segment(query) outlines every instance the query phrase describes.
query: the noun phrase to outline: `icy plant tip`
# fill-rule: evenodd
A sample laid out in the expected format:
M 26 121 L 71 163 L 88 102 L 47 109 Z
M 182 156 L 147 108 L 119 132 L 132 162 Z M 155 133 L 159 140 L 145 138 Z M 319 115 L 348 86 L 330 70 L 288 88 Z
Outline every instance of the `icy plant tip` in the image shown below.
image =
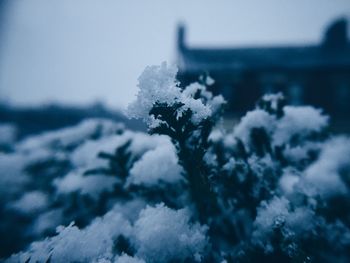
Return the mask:
M 179 105 L 176 112 L 176 117 L 180 118 L 185 111 L 190 110 L 193 112 L 191 119 L 194 124 L 197 124 L 212 115 L 212 105 L 204 104 L 202 100 L 196 99 L 190 94 L 184 91 L 179 87 L 179 83 L 176 79 L 176 75 L 178 70 L 176 66 L 173 65 L 169 66 L 164 62 L 159 66 L 150 66 L 145 69 L 137 81 L 139 81 L 138 86 L 139 90 L 136 96 L 136 100 L 129 105 L 126 112 L 129 117 L 132 118 L 142 119 L 151 127 L 157 126 L 160 121 L 156 116 L 150 114 L 153 107 L 157 105 L 164 105 L 168 107 Z

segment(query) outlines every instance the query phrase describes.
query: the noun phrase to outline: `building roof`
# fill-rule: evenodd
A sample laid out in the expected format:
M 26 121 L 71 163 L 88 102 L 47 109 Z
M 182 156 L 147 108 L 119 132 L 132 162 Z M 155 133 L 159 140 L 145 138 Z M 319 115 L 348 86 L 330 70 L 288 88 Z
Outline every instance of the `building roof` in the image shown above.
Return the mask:
M 336 69 L 350 69 L 350 42 L 347 37 L 347 22 L 344 18 L 332 24 L 326 31 L 325 38 L 323 42 L 319 45 L 312 46 L 268 47 L 236 48 L 199 48 L 187 47 L 185 43 L 185 27 L 180 27 L 178 31 L 178 55 L 180 72 L 200 72 L 204 70 L 210 72 L 221 71 L 268 70 L 274 69 L 291 70 Z

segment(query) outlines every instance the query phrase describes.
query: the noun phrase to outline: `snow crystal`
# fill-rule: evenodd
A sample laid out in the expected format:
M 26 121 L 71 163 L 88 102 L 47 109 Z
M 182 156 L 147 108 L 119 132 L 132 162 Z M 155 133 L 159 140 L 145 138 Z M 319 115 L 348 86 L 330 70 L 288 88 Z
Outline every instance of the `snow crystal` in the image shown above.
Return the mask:
M 166 207 L 162 203 L 154 207 L 147 206 L 145 209 L 141 211 L 139 219 L 135 222 L 134 233 L 138 250 L 137 255 L 149 262 L 167 262 L 171 261 L 178 262 L 186 260 L 184 259 L 194 257 L 196 253 L 202 254 L 207 243 L 206 235 L 206 228 L 197 224 L 192 225 L 189 223 L 190 219 L 189 211 L 185 209 L 177 210 L 173 210 Z

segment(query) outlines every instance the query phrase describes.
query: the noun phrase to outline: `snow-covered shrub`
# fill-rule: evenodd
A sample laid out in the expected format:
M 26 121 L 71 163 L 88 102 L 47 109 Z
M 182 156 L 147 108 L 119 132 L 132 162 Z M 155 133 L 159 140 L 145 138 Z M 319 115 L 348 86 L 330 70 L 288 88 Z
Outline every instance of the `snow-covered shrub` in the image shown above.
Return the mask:
M 40 238 L 49 233 L 54 233 L 55 228 L 60 224 L 66 224 L 69 219 L 64 220 L 65 218 L 64 210 L 57 199 L 55 188 L 53 182 L 64 176 L 71 171 L 74 167 L 71 159 L 71 155 L 78 146 L 83 144 L 89 140 L 96 140 L 104 136 L 120 133 L 124 129 L 121 125 L 106 120 L 92 119 L 83 122 L 75 127 L 67 128 L 30 137 L 13 145 L 13 151 L 6 153 L 0 154 L 0 196 L 2 201 L 0 204 L 0 213 L 7 216 L 3 216 L 0 225 L 0 231 L 2 236 L 8 236 L 7 240 L 2 240 L 0 246 L 5 251 L 21 248 L 25 244 L 34 239 Z M 11 227 L 15 222 L 19 222 L 15 228 Z M 53 221 L 50 215 L 56 215 Z
M 282 94 L 270 94 L 263 96 L 254 109 L 248 112 L 232 130 L 226 132 L 219 124 L 225 102 L 222 96 L 214 96 L 206 89 L 213 81 L 205 75 L 198 82 L 182 88 L 176 79 L 177 68 L 164 65 L 147 67 L 139 79 L 139 92 L 126 111 L 130 117 L 142 119 L 148 124 L 149 134 L 125 130 L 121 125 L 106 120 L 88 120 L 74 127 L 30 137 L 23 141 L 13 142 L 7 150 L 0 154 L 0 195 L 3 201 L 0 205 L 0 211 L 3 216 L 0 225 L 1 236 L 10 237 L 0 239 L 1 254 L 9 262 L 269 262 L 349 262 L 350 254 L 350 140 L 347 136 L 331 136 L 328 131 L 328 118 L 321 110 L 306 106 L 288 106 Z
M 53 262 L 81 262 L 96 261 L 99 259 L 113 259 L 113 250 L 115 239 L 121 235 L 127 236 L 131 234 L 132 229 L 128 221 L 126 221 L 121 215 L 111 211 L 101 218 L 97 218 L 87 227 L 81 230 L 72 223 L 65 227 L 58 227 L 56 236 L 32 243 L 27 252 L 20 253 L 11 257 L 7 262 L 24 262 L 28 261 L 39 262 L 46 262 L 50 260 Z
M 176 80 L 177 69 L 174 67 L 169 67 L 164 63 L 160 66 L 147 67 L 139 79 L 139 90 L 136 101 L 129 106 L 128 111 L 129 116 L 143 119 L 148 123 L 150 133 L 164 134 L 170 137 L 177 150 L 179 158 L 179 162 L 185 171 L 184 176 L 188 184 L 188 191 L 193 202 L 197 209 L 197 216 L 202 219 L 216 210 L 216 204 L 211 192 L 209 181 L 209 170 L 207 166 L 203 161 L 203 157 L 209 146 L 207 139 L 217 120 L 221 108 L 224 103 L 223 96 L 218 96 L 214 97 L 210 92 L 206 91 L 205 86 L 198 83 L 190 85 L 183 90 L 179 87 L 179 83 Z

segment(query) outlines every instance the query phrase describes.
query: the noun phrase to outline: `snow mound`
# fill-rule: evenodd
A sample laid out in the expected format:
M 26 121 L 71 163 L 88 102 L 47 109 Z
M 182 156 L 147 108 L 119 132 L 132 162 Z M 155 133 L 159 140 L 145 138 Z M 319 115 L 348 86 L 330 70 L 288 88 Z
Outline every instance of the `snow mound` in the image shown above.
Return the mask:
M 137 255 L 146 260 L 146 262 L 164 262 L 175 261 L 179 262 L 183 261 L 187 258 L 193 258 L 197 254 L 203 254 L 205 247 L 207 244 L 206 231 L 206 227 L 190 223 L 190 215 L 187 209 L 173 210 L 164 206 L 164 204 L 159 204 L 153 208 L 149 206 L 142 210 L 139 218 L 135 224 L 134 232 L 136 243 L 138 250 Z

